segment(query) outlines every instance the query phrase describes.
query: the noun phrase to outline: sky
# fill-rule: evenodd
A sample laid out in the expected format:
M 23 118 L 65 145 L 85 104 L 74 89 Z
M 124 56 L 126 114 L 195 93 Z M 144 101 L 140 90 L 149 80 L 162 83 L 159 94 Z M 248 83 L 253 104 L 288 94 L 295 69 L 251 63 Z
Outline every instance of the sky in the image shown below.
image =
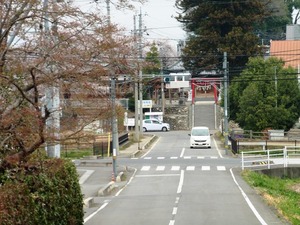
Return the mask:
M 143 4 L 135 4 L 136 9 L 132 11 L 133 10 L 117 10 L 113 4 L 110 4 L 110 8 L 111 22 L 118 24 L 122 27 L 124 27 L 127 34 L 131 34 L 134 29 L 134 15 L 142 14 L 143 28 L 145 30 L 143 34 L 144 39 L 151 42 L 158 40 L 168 43 L 176 48 L 177 43 L 181 40 L 185 40 L 185 33 L 181 27 L 181 25 L 175 18 L 178 14 L 179 10 L 175 6 L 175 0 L 149 0 Z M 77 2 L 85 7 L 93 9 L 96 5 L 95 1 L 89 0 L 77 0 Z M 97 6 L 104 12 L 102 13 L 107 13 L 106 8 L 106 0 L 97 0 Z M 137 17 L 136 27 L 138 30 L 138 15 Z M 114 0 L 110 1 L 114 3 Z

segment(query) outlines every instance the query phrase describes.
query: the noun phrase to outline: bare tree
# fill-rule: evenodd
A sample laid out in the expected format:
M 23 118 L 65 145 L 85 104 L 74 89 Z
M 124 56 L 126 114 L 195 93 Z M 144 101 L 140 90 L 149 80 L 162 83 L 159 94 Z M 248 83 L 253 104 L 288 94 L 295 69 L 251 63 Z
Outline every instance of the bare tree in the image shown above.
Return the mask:
M 0 0 L 0 156 L 1 160 L 0 170 L 10 167 L 19 162 L 24 160 L 46 142 L 60 141 L 81 131 L 85 126 L 93 121 L 109 117 L 109 82 L 112 72 L 107 68 L 113 68 L 113 74 L 117 74 L 119 70 L 125 71 L 135 75 L 135 60 L 129 56 L 134 55 L 134 46 L 131 39 L 123 36 L 121 31 L 114 25 L 107 24 L 105 16 L 98 13 L 91 13 L 83 12 L 69 3 L 61 1 L 47 1 L 47 7 L 36 0 Z M 62 100 L 59 108 L 51 110 L 45 102 L 46 91 L 55 87 L 59 92 Z M 62 108 L 64 113 L 60 130 L 56 127 L 46 127 L 46 122 L 56 110 L 60 112 Z M 52 134 L 60 131 L 60 138 Z M 119 1 L 123 4 L 129 4 L 129 1 Z

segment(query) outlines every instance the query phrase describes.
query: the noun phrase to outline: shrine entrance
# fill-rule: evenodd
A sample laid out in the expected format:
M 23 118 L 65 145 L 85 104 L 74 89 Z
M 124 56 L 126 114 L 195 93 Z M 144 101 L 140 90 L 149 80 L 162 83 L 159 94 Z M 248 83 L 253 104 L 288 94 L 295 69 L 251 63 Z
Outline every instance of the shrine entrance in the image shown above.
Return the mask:
M 221 86 L 221 82 L 222 78 L 193 78 L 191 79 L 192 99 L 192 104 L 196 103 L 195 102 L 195 98 L 212 97 L 213 97 L 216 104 L 217 104 L 220 92 Z

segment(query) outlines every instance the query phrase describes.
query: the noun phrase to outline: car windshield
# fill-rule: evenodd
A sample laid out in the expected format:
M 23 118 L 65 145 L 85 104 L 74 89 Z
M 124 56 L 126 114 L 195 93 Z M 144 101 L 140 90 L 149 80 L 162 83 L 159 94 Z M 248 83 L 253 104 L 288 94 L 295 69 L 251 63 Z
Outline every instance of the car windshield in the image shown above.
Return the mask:
M 192 136 L 209 136 L 209 131 L 206 129 L 193 129 L 192 132 Z

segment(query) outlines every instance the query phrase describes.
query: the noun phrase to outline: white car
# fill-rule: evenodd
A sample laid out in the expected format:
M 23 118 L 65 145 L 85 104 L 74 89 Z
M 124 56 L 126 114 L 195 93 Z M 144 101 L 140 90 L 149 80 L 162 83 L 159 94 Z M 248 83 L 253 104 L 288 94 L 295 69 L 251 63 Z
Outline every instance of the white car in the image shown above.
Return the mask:
M 198 127 L 193 127 L 190 134 L 189 133 L 190 139 L 190 148 L 199 147 L 204 147 L 211 148 L 211 135 L 208 127 L 200 126 Z
M 170 125 L 168 123 L 164 123 L 156 119 L 146 119 L 144 120 L 143 121 L 143 130 L 144 132 L 151 131 L 169 131 L 170 129 Z

